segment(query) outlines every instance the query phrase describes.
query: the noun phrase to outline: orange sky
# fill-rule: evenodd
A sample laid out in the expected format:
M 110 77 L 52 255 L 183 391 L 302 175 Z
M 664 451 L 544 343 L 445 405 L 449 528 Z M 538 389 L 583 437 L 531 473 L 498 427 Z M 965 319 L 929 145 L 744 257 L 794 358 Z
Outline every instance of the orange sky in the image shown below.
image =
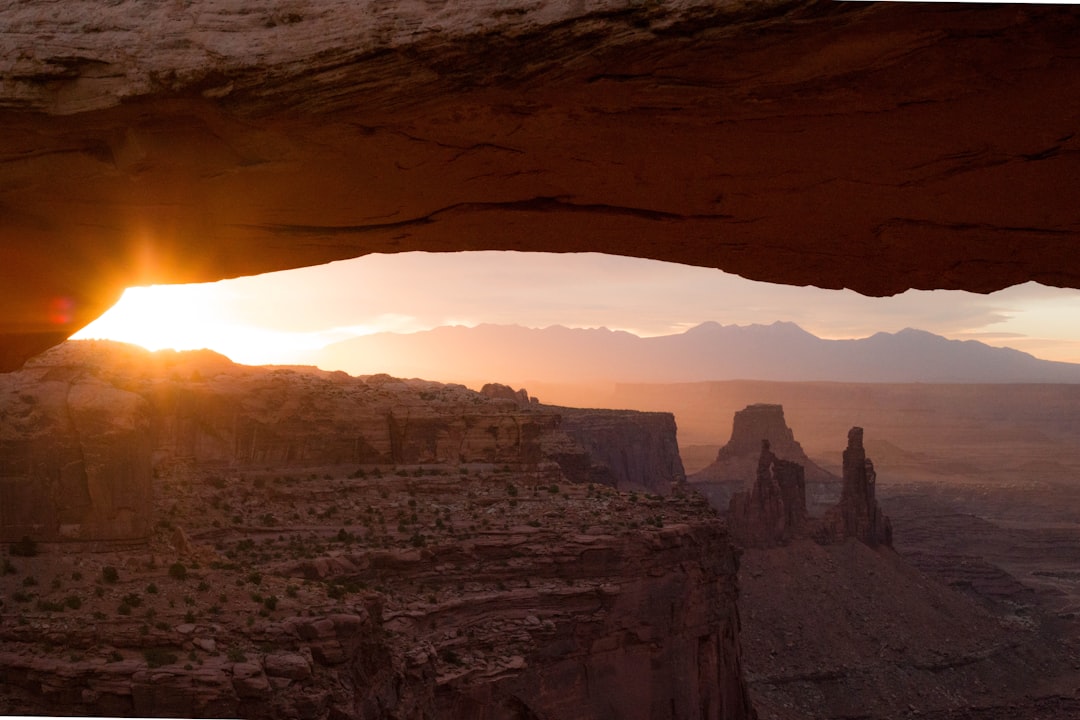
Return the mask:
M 1027 284 L 988 295 L 951 291 L 912 291 L 890 298 L 867 298 L 851 292 L 761 284 L 715 270 L 633 258 L 590 254 L 492 252 L 377 255 L 322 266 L 202 285 L 161 286 L 131 289 L 114 308 L 74 337 L 111 338 L 155 348 L 210 348 L 248 364 L 295 362 L 300 353 L 355 335 L 381 331 L 410 332 L 448 324 L 498 323 L 542 327 L 553 325 L 622 329 L 644 336 L 677 333 L 708 320 L 734 325 L 789 320 L 824 338 L 851 338 L 914 327 L 957 339 L 971 339 L 1022 350 L 1045 359 L 1080 362 L 1080 292 Z

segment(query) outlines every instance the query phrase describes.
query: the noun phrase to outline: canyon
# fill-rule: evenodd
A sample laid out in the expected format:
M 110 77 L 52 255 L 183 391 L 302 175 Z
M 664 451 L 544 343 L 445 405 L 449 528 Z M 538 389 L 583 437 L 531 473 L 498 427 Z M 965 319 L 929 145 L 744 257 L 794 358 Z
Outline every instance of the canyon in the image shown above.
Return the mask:
M 479 390 L 387 375 L 356 377 L 306 367 L 241 367 L 211 352 L 152 352 L 115 343 L 79 341 L 61 345 L 2 378 L 3 514 L 7 547 L 2 574 L 0 703 L 25 713 L 340 718 L 711 717 L 798 720 L 814 717 L 920 717 L 967 720 L 1029 715 L 1061 720 L 1074 715 L 1080 593 L 1068 568 L 1080 552 L 1061 494 L 1021 499 L 1020 488 L 992 487 L 994 477 L 929 482 L 909 470 L 942 461 L 931 443 L 922 457 L 905 456 L 882 437 L 942 430 L 911 426 L 886 403 L 862 416 L 844 403 L 860 394 L 833 384 L 788 387 L 796 408 L 752 402 L 712 428 L 714 438 L 731 428 L 729 443 L 712 451 L 712 474 L 684 472 L 671 413 L 555 407 L 510 386 L 489 382 Z M 868 427 L 803 427 L 804 399 L 826 386 L 834 405 L 815 410 L 835 425 L 852 418 Z M 697 488 L 724 484 L 728 499 L 717 511 Z M 993 413 L 954 406 L 973 425 L 997 422 Z M 966 459 L 956 431 L 941 441 L 959 463 Z M 811 472 L 830 495 L 811 503 Z M 1023 416 L 1023 393 L 1013 387 L 1010 405 Z M 816 438 L 829 430 L 829 447 L 847 449 L 818 452 Z
M 521 391 L 491 383 L 480 390 L 384 376 L 358 378 L 306 368 L 243 367 L 209 352 L 153 354 L 114 342 L 78 342 L 62 345 L 3 378 L 6 403 L 0 421 L 5 481 L 0 502 L 21 511 L 2 527 L 11 549 L 4 562 L 0 705 L 23 713 L 340 718 L 755 717 L 743 678 L 737 600 L 738 555 L 722 523 L 701 497 L 687 493 L 670 414 L 548 408 Z M 83 489 L 81 504 L 67 502 L 69 486 Z

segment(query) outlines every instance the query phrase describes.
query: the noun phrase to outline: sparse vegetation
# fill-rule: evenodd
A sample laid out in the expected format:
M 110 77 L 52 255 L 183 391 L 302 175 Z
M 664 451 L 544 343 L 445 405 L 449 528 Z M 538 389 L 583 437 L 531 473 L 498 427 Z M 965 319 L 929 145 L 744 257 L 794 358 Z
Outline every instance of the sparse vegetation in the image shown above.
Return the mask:
M 38 546 L 37 542 L 28 536 L 24 535 L 21 539 L 10 546 L 10 554 L 14 556 L 23 557 L 35 557 L 38 553 Z
M 143 649 L 143 656 L 147 663 L 148 667 L 155 668 L 173 664 L 178 661 L 178 656 L 167 649 L 158 647 Z
M 114 584 L 119 581 L 119 574 L 116 568 L 112 566 L 103 566 L 101 573 L 102 579 L 105 583 Z

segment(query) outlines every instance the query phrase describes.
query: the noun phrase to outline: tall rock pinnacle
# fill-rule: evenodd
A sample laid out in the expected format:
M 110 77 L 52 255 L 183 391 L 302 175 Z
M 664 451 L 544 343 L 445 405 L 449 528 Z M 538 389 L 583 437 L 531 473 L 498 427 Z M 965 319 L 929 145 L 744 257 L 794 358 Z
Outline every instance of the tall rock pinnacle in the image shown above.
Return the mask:
M 848 445 L 843 454 L 843 487 L 840 503 L 828 511 L 824 519 L 824 534 L 828 540 L 835 542 L 854 536 L 869 546 L 892 545 L 892 529 L 890 520 L 883 513 L 876 500 L 876 475 L 872 461 L 867 458 L 863 444 L 863 428 L 854 426 L 848 433 Z
M 780 459 L 771 451 L 769 440 L 762 440 L 756 479 L 752 491 L 735 493 L 730 501 L 727 519 L 730 532 L 737 541 L 746 547 L 770 547 L 788 543 L 807 521 L 804 469 L 800 464 Z

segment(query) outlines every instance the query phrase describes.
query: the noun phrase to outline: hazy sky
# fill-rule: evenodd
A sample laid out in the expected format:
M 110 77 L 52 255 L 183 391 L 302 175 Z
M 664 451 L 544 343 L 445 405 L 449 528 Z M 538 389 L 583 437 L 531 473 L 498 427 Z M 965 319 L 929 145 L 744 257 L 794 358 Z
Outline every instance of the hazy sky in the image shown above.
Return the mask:
M 677 333 L 708 320 L 738 325 L 792 321 L 825 338 L 852 338 L 913 327 L 950 337 L 1013 347 L 1046 359 L 1080 362 L 1080 291 L 1049 288 L 1030 283 L 988 295 L 951 291 L 911 291 L 889 298 L 867 298 L 851 292 L 758 283 L 712 269 L 600 254 L 489 252 L 375 255 L 328 265 L 202 285 L 162 286 L 131 289 L 113 309 L 74 337 L 105 337 L 142 344 L 152 349 L 209 347 L 243 363 L 291 363 L 296 351 L 314 348 L 355 335 L 379 331 L 411 332 L 449 324 L 497 323 L 530 326 L 608 327 L 646 336 Z

